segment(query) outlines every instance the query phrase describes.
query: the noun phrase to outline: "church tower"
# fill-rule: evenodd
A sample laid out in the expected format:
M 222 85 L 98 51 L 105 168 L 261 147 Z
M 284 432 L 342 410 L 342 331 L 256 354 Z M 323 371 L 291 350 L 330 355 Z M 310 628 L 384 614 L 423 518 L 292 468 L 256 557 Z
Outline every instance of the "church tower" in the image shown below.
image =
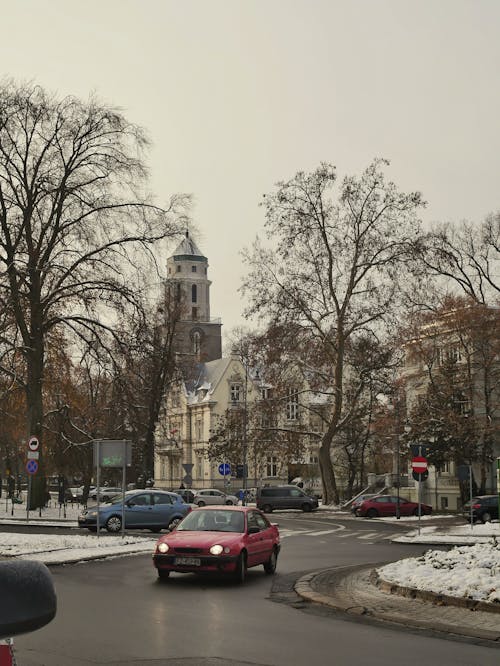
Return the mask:
M 208 260 L 201 252 L 187 230 L 185 236 L 172 255 L 167 260 L 167 277 L 165 281 L 165 299 L 178 304 L 178 322 L 176 326 L 176 351 L 185 356 L 192 357 L 193 361 L 206 362 L 220 358 L 222 353 L 221 332 L 221 319 L 211 319 L 210 312 L 210 287 L 211 283 L 208 277 Z M 166 312 L 170 309 L 165 307 Z

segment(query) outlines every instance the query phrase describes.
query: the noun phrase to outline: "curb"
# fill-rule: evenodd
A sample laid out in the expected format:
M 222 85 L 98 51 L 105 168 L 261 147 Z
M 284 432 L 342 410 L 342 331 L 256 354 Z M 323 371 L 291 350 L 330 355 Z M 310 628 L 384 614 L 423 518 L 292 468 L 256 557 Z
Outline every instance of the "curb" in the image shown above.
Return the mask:
M 411 626 L 420 629 L 487 641 L 498 646 L 500 642 L 500 629 L 493 631 L 489 629 L 472 626 L 467 622 L 450 624 L 435 615 L 426 619 L 418 618 L 412 619 L 404 618 L 395 610 L 378 612 L 377 608 L 368 607 L 356 602 L 356 596 L 352 595 L 348 602 L 331 595 L 326 595 L 313 589 L 312 584 L 315 577 L 331 572 L 335 576 L 340 579 L 358 572 L 366 572 L 370 570 L 369 583 L 375 573 L 372 565 L 347 566 L 331 569 L 325 569 L 309 573 L 297 580 L 294 586 L 295 592 L 301 597 L 307 601 L 324 605 L 341 612 L 351 615 L 364 616 L 380 622 L 402 625 L 406 627 Z M 434 609 L 445 605 L 445 599 L 439 599 L 440 595 L 429 595 L 425 598 L 420 596 L 421 601 L 431 602 Z M 470 611 L 486 610 L 478 606 L 479 602 L 466 603 L 473 601 L 464 599 L 462 603 L 456 605 Z M 386 592 L 383 587 L 372 585 L 382 592 Z M 495 607 L 493 611 L 495 613 L 500 611 Z M 390 588 L 395 586 L 388 584 Z M 491 605 L 487 610 L 491 611 Z
M 500 613 L 500 604 L 494 604 L 489 602 L 462 597 L 455 597 L 448 595 L 435 593 L 430 591 L 420 590 L 392 583 L 381 578 L 376 570 L 372 569 L 370 576 L 370 582 L 382 591 L 392 594 L 396 594 L 405 597 L 415 599 L 415 598 L 430 602 L 438 606 L 453 606 L 467 609 L 473 611 L 483 611 L 491 613 Z

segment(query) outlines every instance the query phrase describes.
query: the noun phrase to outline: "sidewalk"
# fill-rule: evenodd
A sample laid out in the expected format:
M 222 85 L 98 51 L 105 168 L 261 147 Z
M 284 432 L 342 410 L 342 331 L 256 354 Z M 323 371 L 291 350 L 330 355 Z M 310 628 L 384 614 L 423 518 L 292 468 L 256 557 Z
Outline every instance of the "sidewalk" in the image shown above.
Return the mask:
M 294 587 L 297 594 L 306 600 L 324 605 L 336 610 L 381 621 L 491 642 L 500 647 L 500 603 L 488 603 L 470 598 L 471 594 L 460 597 L 406 586 L 399 582 L 385 580 L 375 571 L 387 563 L 367 566 L 344 567 L 313 572 L 299 579 Z M 500 522 L 481 525 L 453 524 L 447 527 L 444 520 L 441 525 L 437 524 L 422 527 L 419 535 L 413 524 L 412 531 L 394 539 L 395 542 L 431 545 L 459 545 L 459 551 L 446 551 L 446 557 L 463 551 L 465 560 L 471 558 L 470 551 L 486 551 L 492 547 L 496 554 L 500 549 Z M 491 575 L 488 579 L 492 589 L 500 590 L 500 570 L 497 556 L 495 561 L 489 562 L 486 554 L 486 564 Z M 480 580 L 484 575 L 484 569 L 477 568 L 471 576 Z M 395 564 L 404 564 L 405 560 Z
M 380 621 L 440 632 L 455 636 L 461 636 L 494 642 L 500 647 L 500 612 L 489 612 L 482 610 L 473 610 L 463 607 L 443 605 L 443 601 L 429 594 L 429 600 L 407 597 L 391 593 L 375 585 L 372 572 L 378 565 L 367 567 L 348 567 L 311 573 L 301 578 L 295 585 L 296 592 L 303 598 L 352 615 L 363 616 Z

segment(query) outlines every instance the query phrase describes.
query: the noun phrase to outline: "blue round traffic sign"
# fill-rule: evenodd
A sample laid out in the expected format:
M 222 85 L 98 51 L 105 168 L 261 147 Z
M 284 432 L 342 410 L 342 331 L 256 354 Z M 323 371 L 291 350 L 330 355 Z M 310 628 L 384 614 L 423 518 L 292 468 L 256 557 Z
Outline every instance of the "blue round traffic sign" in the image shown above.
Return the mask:
M 218 468 L 219 473 L 224 476 L 230 475 L 231 471 L 230 464 L 228 463 L 221 463 Z
M 27 473 L 32 475 L 37 473 L 38 469 L 38 463 L 35 459 L 31 459 L 27 461 L 26 468 Z

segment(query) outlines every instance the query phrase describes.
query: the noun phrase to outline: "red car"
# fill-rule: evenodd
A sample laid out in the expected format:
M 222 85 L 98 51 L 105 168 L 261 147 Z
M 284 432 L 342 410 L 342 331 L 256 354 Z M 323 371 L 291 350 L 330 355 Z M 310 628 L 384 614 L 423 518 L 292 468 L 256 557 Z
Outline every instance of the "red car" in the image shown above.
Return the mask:
M 369 518 L 391 516 L 396 516 L 396 512 L 398 500 L 397 496 L 381 495 L 363 501 L 357 509 L 356 515 Z M 402 497 L 399 498 L 400 516 L 418 515 L 418 503 L 412 502 Z M 425 504 L 421 504 L 421 515 L 426 515 L 431 514 L 432 510 L 431 506 Z
M 168 578 L 172 571 L 186 573 L 228 573 L 237 581 L 241 583 L 245 580 L 247 569 L 261 564 L 267 574 L 273 574 L 276 569 L 278 555 L 280 551 L 280 537 L 277 525 L 269 522 L 265 515 L 254 507 L 240 506 L 224 506 L 222 507 L 206 507 L 195 509 L 185 517 L 173 531 L 163 536 L 158 540 L 153 557 L 153 563 L 161 580 Z

